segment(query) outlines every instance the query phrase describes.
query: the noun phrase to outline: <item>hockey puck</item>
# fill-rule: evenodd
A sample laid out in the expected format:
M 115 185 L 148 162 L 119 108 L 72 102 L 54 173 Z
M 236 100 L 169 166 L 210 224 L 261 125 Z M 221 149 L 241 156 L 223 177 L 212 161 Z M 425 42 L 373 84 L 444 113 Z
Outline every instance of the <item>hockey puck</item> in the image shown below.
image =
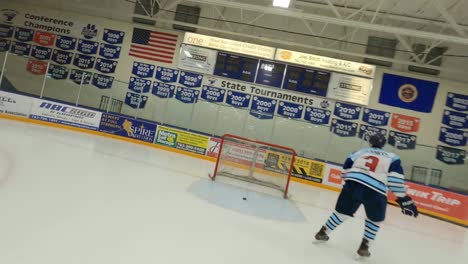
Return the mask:
M 243 197 L 243 200 L 247 200 L 247 198 L 245 197 Z

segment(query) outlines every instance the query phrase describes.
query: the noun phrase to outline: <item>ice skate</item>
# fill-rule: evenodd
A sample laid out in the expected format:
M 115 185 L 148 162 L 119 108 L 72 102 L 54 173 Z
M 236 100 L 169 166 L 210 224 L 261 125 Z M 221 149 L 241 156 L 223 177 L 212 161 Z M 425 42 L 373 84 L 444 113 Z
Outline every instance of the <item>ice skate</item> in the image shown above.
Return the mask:
M 369 251 L 369 241 L 366 239 L 364 237 L 359 248 L 357 251 L 358 256 L 363 257 L 370 257 L 371 253 Z
M 322 227 L 319 231 L 315 236 L 315 239 L 319 241 L 324 241 L 324 242 L 329 240 L 329 237 L 326 232 L 326 228 L 327 227 L 323 226 Z

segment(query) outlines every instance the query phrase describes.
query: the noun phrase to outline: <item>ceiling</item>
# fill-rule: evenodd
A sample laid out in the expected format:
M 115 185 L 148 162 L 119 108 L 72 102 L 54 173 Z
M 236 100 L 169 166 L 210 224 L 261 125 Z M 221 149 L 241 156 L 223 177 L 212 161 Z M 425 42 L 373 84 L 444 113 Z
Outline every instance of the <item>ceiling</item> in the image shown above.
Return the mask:
M 155 20 L 159 27 L 172 28 L 176 8 L 178 4 L 201 7 L 200 19 L 197 25 L 192 25 L 175 22 L 181 25 L 187 25 L 197 28 L 198 33 L 213 35 L 273 46 L 308 52 L 316 54 L 358 61 L 368 58 L 391 62 L 394 70 L 407 71 L 409 64 L 441 71 L 439 77 L 454 80 L 468 82 L 468 76 L 465 72 L 468 58 L 468 0 L 293 0 L 289 9 L 271 7 L 272 0 L 150 0 L 154 6 L 158 5 L 160 9 L 148 10 L 144 17 Z M 135 6 L 144 0 L 42 0 L 40 6 L 121 20 L 130 21 Z M 397 44 L 394 58 L 366 54 L 368 36 L 375 36 L 395 40 Z M 431 65 L 437 58 L 429 60 L 423 55 L 438 47 L 442 47 L 447 49 L 443 56 L 441 66 Z M 422 55 L 417 57 L 412 49 L 415 43 L 427 45 Z M 36 5 L 36 0 L 15 0 L 22 3 Z

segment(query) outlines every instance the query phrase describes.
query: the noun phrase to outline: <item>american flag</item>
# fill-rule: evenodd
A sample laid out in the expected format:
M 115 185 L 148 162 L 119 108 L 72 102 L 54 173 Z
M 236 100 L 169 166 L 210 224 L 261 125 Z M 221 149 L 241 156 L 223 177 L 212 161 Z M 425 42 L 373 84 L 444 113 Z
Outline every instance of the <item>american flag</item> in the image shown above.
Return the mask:
M 133 32 L 132 41 L 129 54 L 131 56 L 154 61 L 166 63 L 173 63 L 174 54 L 178 39 L 178 35 L 157 31 L 152 31 L 138 28 L 134 28 Z

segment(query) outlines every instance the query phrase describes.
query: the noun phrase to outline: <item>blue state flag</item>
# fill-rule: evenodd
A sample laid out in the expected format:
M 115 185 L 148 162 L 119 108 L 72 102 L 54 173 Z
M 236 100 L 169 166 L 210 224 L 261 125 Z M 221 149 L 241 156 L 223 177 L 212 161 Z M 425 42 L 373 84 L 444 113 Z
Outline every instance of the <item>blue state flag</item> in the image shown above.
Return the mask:
M 379 103 L 396 107 L 415 111 L 428 113 L 432 112 L 432 109 L 439 84 L 440 83 L 402 76 L 385 73 L 383 77 L 381 90 L 380 94 Z

